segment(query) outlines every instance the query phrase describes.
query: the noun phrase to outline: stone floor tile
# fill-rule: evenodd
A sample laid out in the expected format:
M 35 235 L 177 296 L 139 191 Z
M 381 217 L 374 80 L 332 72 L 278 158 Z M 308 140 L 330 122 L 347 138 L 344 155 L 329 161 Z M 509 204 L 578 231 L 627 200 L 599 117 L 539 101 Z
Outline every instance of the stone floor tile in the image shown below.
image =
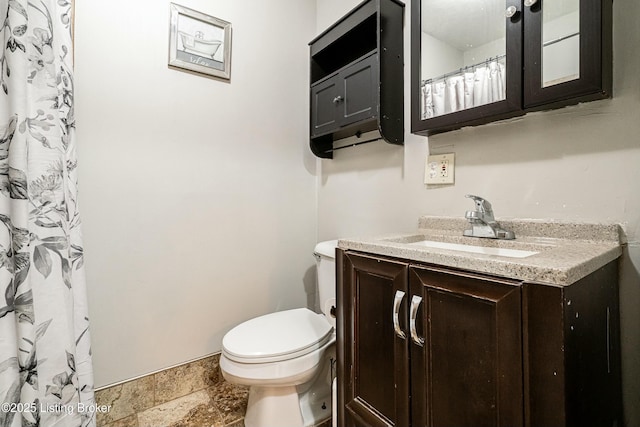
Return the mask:
M 161 427 L 173 425 L 181 421 L 191 413 L 191 411 L 203 405 L 211 408 L 211 400 L 207 392 L 202 390 L 165 403 L 146 410 L 138 414 L 138 421 L 139 427 Z M 220 424 L 221 420 L 219 414 L 213 410 L 214 423 Z M 217 421 L 215 418 L 217 414 Z
M 152 377 L 147 376 L 101 390 L 95 392 L 95 396 L 97 405 L 109 405 L 109 411 L 97 413 L 96 421 L 98 425 L 105 425 L 130 416 L 150 408 L 154 405 L 154 383 Z

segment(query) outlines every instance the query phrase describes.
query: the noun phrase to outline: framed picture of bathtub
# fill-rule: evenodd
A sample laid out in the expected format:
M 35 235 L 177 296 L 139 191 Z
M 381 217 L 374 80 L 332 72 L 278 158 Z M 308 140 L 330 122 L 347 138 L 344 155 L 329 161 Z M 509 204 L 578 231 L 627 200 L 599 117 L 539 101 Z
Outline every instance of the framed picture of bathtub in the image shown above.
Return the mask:
M 170 32 L 169 55 L 169 66 L 183 69 L 228 80 L 230 79 L 231 42 L 231 23 L 170 2 Z

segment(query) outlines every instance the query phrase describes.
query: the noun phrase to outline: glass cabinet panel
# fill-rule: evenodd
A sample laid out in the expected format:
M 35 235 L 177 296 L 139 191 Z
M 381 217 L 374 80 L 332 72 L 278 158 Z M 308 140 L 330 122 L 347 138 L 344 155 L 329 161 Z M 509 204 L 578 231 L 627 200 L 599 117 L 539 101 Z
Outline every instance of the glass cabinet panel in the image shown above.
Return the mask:
M 611 97 L 612 84 L 612 0 L 412 0 L 411 19 L 411 85 L 411 131 L 426 136 L 467 126 L 476 126 L 525 114 L 530 111 L 555 108 Z
M 542 87 L 546 87 L 580 78 L 580 0 L 556 0 L 552 2 L 545 2 L 542 12 Z
M 421 85 L 421 119 L 427 119 L 503 100 L 506 98 L 506 57 L 505 0 L 422 0 L 421 11 L 421 61 L 420 65 Z

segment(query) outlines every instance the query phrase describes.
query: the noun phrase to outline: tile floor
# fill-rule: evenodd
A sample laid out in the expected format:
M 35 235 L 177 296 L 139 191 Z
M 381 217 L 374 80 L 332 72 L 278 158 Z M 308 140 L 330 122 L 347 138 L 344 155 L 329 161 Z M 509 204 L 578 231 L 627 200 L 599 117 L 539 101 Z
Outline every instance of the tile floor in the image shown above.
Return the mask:
M 244 427 L 244 416 L 248 394 L 248 388 L 231 384 L 225 381 L 219 369 L 219 354 L 199 360 L 97 391 L 96 400 L 99 405 L 110 405 L 107 412 L 98 414 L 97 427 Z

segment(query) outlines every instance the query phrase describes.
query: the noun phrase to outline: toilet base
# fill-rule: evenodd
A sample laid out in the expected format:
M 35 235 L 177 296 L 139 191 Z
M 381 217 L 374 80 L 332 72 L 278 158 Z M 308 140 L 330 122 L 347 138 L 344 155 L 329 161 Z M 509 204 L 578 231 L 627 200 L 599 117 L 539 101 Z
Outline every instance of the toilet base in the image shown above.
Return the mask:
M 332 368 L 332 363 L 335 357 L 335 348 L 333 344 L 324 355 L 322 366 L 313 380 L 301 385 L 283 386 L 270 386 L 254 385 L 250 386 L 248 403 L 244 423 L 245 427 L 312 427 L 325 424 L 331 417 L 332 407 L 331 386 L 333 377 Z
M 316 401 L 317 396 L 311 393 L 300 396 L 295 386 L 271 388 L 255 387 L 250 387 L 248 404 L 244 422 L 244 427 L 312 427 L 325 423 L 331 416 L 331 396 L 321 402 Z M 327 412 L 321 419 L 317 420 L 318 412 Z M 303 419 L 303 411 L 306 415 Z
M 272 427 L 295 426 L 301 427 L 305 426 L 303 420 L 299 405 L 299 397 L 295 386 L 273 387 L 268 387 L 250 386 L 248 405 L 244 423 L 246 427 Z

